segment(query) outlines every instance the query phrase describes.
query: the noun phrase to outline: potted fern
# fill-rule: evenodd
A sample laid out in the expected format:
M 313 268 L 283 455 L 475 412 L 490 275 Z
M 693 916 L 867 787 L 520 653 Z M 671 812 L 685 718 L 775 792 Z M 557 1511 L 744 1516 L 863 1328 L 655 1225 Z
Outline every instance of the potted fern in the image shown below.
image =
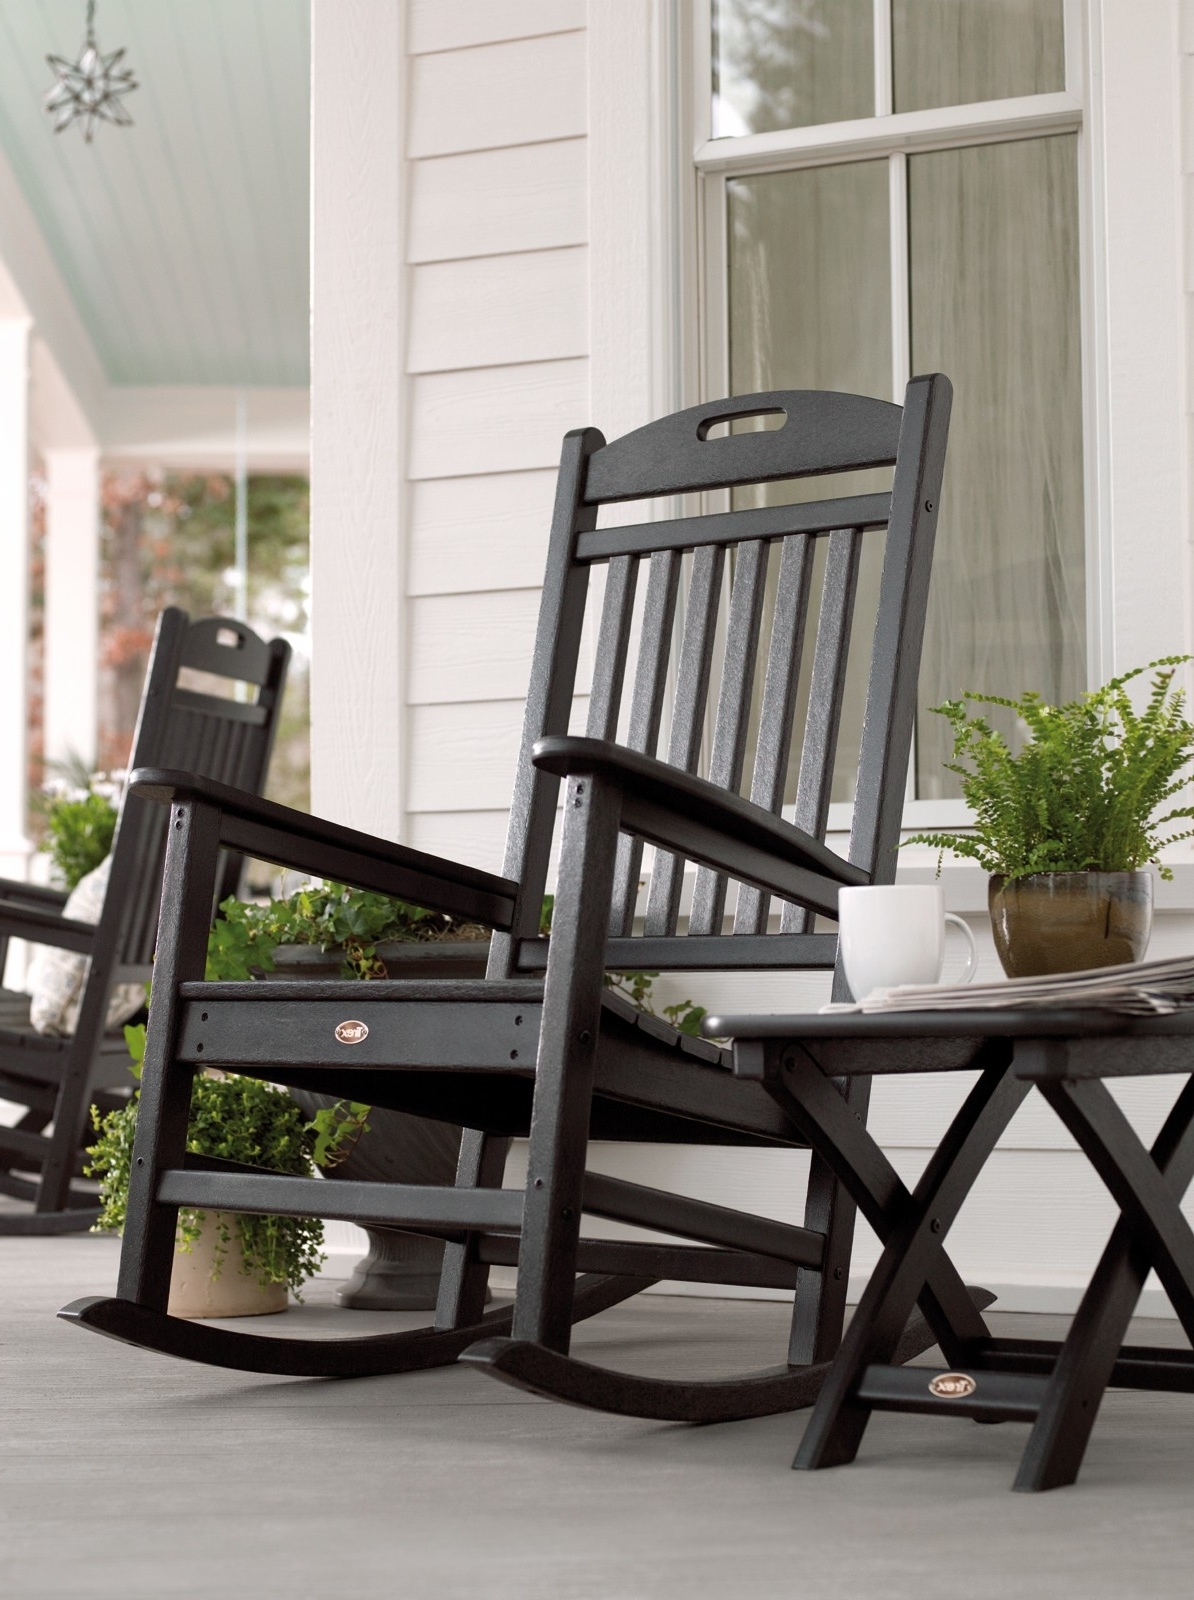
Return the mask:
M 1171 804 L 1190 781 L 1186 768 L 1194 749 L 1194 727 L 1184 718 L 1184 692 L 1171 686 L 1175 671 L 1189 656 L 1162 657 L 1062 705 L 1050 705 L 1032 690 L 1017 698 L 971 693 L 932 709 L 949 721 L 954 735 L 953 760 L 944 764 L 961 778 L 963 796 L 975 816 L 972 829 L 964 833 L 922 832 L 907 839 L 975 860 L 991 874 L 988 898 L 996 949 L 1009 978 L 1068 971 L 1139 960 L 1147 947 L 1152 917 L 1152 863 L 1165 879 L 1173 875 L 1159 860 L 1160 850 L 1194 833 L 1173 826 L 1194 817 L 1194 806 Z M 1029 736 L 1017 754 L 979 708 L 1000 707 L 1013 713 Z M 1144 708 L 1136 711 L 1126 686 L 1150 670 L 1155 673 Z

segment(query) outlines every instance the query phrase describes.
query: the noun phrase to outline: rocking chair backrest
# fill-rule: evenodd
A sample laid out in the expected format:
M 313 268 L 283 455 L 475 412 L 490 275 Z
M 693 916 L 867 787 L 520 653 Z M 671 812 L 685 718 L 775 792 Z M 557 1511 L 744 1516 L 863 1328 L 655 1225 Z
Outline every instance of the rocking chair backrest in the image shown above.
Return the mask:
M 212 616 L 192 622 L 183 610 L 170 606 L 159 618 L 129 764 L 130 770 L 149 765 L 174 767 L 260 794 L 267 775 L 291 649 L 282 638 L 266 642 L 242 622 Z M 148 973 L 156 940 L 168 811 L 126 791 L 121 803 L 100 937 L 112 937 L 119 967 Z M 240 856 L 224 855 L 218 880 L 217 901 L 236 892 L 242 864 Z M 239 682 L 257 692 L 241 700 L 218 692 Z M 191 674 L 203 675 L 192 688 L 186 680 Z
M 949 381 L 939 375 L 912 379 L 903 405 L 837 393 L 779 391 L 702 404 L 608 443 L 592 428 L 565 439 L 504 871 L 523 886 L 512 938 L 495 940 L 493 974 L 541 967 L 544 941 L 535 939 L 558 802 L 559 779 L 532 766 L 531 750 L 538 738 L 569 731 L 591 568 L 606 568 L 585 732 L 592 738 L 619 742 L 749 798 L 773 814 L 782 810 L 804 676 L 808 701 L 795 795 L 795 823 L 820 841 L 825 837 L 850 648 L 870 656 L 847 859 L 877 883 L 894 879 L 951 396 Z M 642 846 L 622 837 L 607 964 L 612 968 L 832 967 L 837 939 L 813 933 L 806 909 L 785 903 L 777 933 L 768 933 L 769 897 L 751 885 L 738 885 L 731 929 L 726 927 L 727 883 L 706 866 L 697 868 L 686 932 L 679 931 L 684 861 L 656 852 L 642 933 L 632 938 Z M 891 491 L 693 515 L 598 529 L 599 506 L 872 468 L 895 466 Z M 869 618 L 854 618 L 863 540 L 884 540 L 877 606 Z M 779 414 L 785 419 L 777 429 L 713 436 L 717 424 Z M 814 545 L 828 541 L 819 604 L 810 631 Z M 775 568 L 768 648 L 762 645 L 768 567 Z M 715 708 L 709 704 L 716 661 L 721 663 Z

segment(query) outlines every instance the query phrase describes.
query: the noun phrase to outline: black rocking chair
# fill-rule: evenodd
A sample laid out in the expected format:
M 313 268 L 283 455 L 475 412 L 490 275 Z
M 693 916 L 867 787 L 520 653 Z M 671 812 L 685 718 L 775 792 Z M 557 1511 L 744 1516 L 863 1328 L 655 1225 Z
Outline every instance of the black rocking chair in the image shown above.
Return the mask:
M 170 808 L 160 944 L 118 1297 L 77 1301 L 61 1314 L 109 1337 L 217 1365 L 287 1375 L 361 1375 L 443 1365 L 461 1356 L 506 1381 L 593 1407 L 695 1422 L 762 1414 L 809 1404 L 840 1341 L 855 1206 L 815 1148 L 803 1227 L 585 1171 L 589 1139 L 781 1148 L 806 1145 L 804 1133 L 761 1085 L 733 1078 L 727 1052 L 640 1013 L 602 984 L 610 970 L 834 969 L 837 938 L 814 927 L 814 914 L 834 915 L 839 886 L 892 880 L 952 390 L 938 375 L 910 383 L 904 406 L 834 393 L 775 392 L 697 406 L 609 444 L 592 428 L 565 438 L 503 878 L 310 818 L 176 771 L 139 772 L 133 786 Z M 326 1216 L 406 1229 L 447 1240 L 435 1326 L 407 1332 L 319 1341 L 251 1335 L 173 1319 L 165 1312 L 178 1206 Z M 202 959 L 219 845 L 494 925 L 485 980 L 204 984 Z M 192 1076 L 207 1064 L 466 1126 L 455 1187 L 307 1180 L 189 1156 L 184 1151 Z M 722 1382 L 659 1381 L 603 1370 L 569 1358 L 570 1326 L 662 1279 L 794 1289 L 791 1347 L 778 1367 Z M 600 506 L 893 464 L 891 491 L 597 528 Z M 861 642 L 866 694 L 848 860 L 824 844 L 851 635 Z M 975 1300 L 942 1256 L 899 1346 L 898 1360 L 974 1323 Z M 584 737 L 569 736 L 591 568 L 605 568 Z M 803 660 L 811 658 L 794 823 L 781 819 Z M 868 538 L 884 540 L 877 605 L 853 627 L 861 551 Z M 537 936 L 562 779 L 568 779 L 551 940 Z M 698 1244 L 582 1238 L 584 1212 Z M 482 1314 L 490 1264 L 519 1266 L 515 1306 Z M 526 1189 L 501 1188 L 509 1139 L 530 1134 Z M 814 638 L 804 650 L 817 541 L 827 545 Z M 642 931 L 634 920 L 643 841 L 656 846 Z M 675 631 L 679 630 L 666 759 L 656 757 Z M 780 413 L 779 429 L 715 436 L 717 424 Z M 865 1118 L 867 1085 L 858 1078 L 838 1097 L 852 1121 Z M 695 864 L 691 908 L 680 931 L 685 860 Z M 716 709 L 706 714 L 715 655 L 722 659 Z M 739 793 L 751 744 L 750 799 Z M 727 879 L 739 885 L 728 916 Z
M 161 810 L 126 792 L 121 799 L 103 911 L 96 926 L 64 917 L 66 892 L 0 880 L 0 971 L 9 938 L 17 937 L 89 957 L 75 1031 L 70 1037 L 44 1036 L 31 1027 L 29 995 L 0 990 L 0 1097 L 27 1108 L 15 1127 L 0 1127 L 0 1192 L 32 1204 L 32 1209 L 0 1211 L 0 1234 L 64 1234 L 88 1229 L 99 1215 L 96 1195 L 75 1185 L 91 1104 L 131 1085 L 129 1055 L 121 1029 L 106 1029 L 109 998 L 116 984 L 149 980 L 157 929 L 166 822 Z M 169 762 L 257 793 L 264 786 L 291 648 L 280 638 L 267 644 L 242 623 L 217 617 L 193 621 L 173 606 L 160 614 L 131 753 L 133 765 Z M 213 694 L 201 678 L 193 688 L 178 680 L 188 671 L 257 687 L 253 703 Z M 240 857 L 222 856 L 212 888 L 220 898 L 237 891 Z

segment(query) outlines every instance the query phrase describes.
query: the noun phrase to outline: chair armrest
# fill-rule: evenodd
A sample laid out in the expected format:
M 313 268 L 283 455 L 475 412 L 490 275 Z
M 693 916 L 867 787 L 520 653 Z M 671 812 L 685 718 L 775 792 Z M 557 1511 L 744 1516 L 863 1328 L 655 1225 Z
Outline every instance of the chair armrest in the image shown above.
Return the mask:
M 91 953 L 96 931 L 95 924 L 65 918 L 54 910 L 0 903 L 0 938 L 14 937 L 86 954 Z
M 141 768 L 130 774 L 129 787 L 141 797 L 163 804 L 181 800 L 197 801 L 220 813 L 219 842 L 229 849 L 285 867 L 395 897 L 504 930 L 511 926 L 517 885 L 511 881 L 330 822 L 195 775 L 169 769 Z
M 836 917 L 838 888 L 870 883 L 870 874 L 842 858 L 802 830 L 745 799 L 656 759 L 607 742 L 582 737 L 552 736 L 536 742 L 532 756 L 537 767 L 561 776 L 592 775 L 617 788 L 623 797 L 621 828 L 656 845 Z
M 60 909 L 65 904 L 70 892 L 62 888 L 0 878 L 0 907 L 15 903 L 46 910 Z

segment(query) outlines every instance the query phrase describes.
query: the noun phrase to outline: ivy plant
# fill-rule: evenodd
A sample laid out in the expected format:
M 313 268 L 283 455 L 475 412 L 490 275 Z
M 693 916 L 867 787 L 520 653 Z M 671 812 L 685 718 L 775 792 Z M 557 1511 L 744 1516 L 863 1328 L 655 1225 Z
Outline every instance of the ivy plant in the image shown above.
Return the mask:
M 700 1037 L 700 1025 L 708 1010 L 689 999 L 656 1010 L 653 993 L 653 982 L 659 972 L 626 971 L 606 973 L 603 980 L 606 987 L 630 1000 L 634 1006 L 650 1015 L 663 1017 L 680 1033 L 693 1037 Z
M 285 1091 L 258 1080 L 209 1070 L 196 1076 L 192 1090 L 187 1152 L 249 1163 L 293 1175 L 313 1176 L 317 1137 L 297 1103 Z M 286 1284 L 301 1299 L 301 1285 L 322 1263 L 323 1224 L 319 1219 L 216 1213 L 213 1277 L 220 1277 L 235 1228 L 239 1235 L 244 1271 L 261 1285 Z M 125 1105 L 105 1114 L 91 1108 L 97 1137 L 90 1149 L 86 1173 L 101 1180 L 101 1209 L 97 1229 L 121 1232 L 127 1217 L 128 1193 L 139 1098 L 136 1093 Z M 189 1254 L 210 1220 L 203 1210 L 183 1206 L 178 1215 L 176 1247 Z M 145 1029 L 143 1025 L 125 1029 L 138 1078 L 144 1053 Z
M 273 969 L 272 951 L 279 945 L 311 945 L 343 952 L 341 975 L 346 978 L 386 977 L 387 973 L 375 950 L 378 943 L 488 938 L 490 928 L 467 922 L 393 898 L 334 882 L 304 886 L 287 897 L 261 904 L 243 903 L 231 897 L 223 902 L 208 945 L 207 981 L 244 980 Z
M 917 833 L 904 842 L 925 844 L 975 860 L 988 872 L 1012 878 L 1040 872 L 1125 871 L 1153 863 L 1165 879 L 1173 875 L 1158 859 L 1162 848 L 1194 835 L 1194 829 L 1172 826 L 1194 818 L 1194 806 L 1169 804 L 1189 783 L 1188 763 L 1194 751 L 1194 727 L 1184 718 L 1184 692 L 1171 686 L 1176 669 L 1191 657 L 1171 656 L 1153 661 L 1067 703 L 1051 706 L 1032 690 L 1015 699 L 969 692 L 932 710 L 948 719 L 954 735 L 953 759 L 944 765 L 961 778 L 963 795 L 974 815 L 973 831 Z M 1017 755 L 976 706 L 998 706 L 1014 712 L 1030 736 Z M 1155 673 L 1143 710 L 1136 711 L 1126 686 L 1150 670 Z

